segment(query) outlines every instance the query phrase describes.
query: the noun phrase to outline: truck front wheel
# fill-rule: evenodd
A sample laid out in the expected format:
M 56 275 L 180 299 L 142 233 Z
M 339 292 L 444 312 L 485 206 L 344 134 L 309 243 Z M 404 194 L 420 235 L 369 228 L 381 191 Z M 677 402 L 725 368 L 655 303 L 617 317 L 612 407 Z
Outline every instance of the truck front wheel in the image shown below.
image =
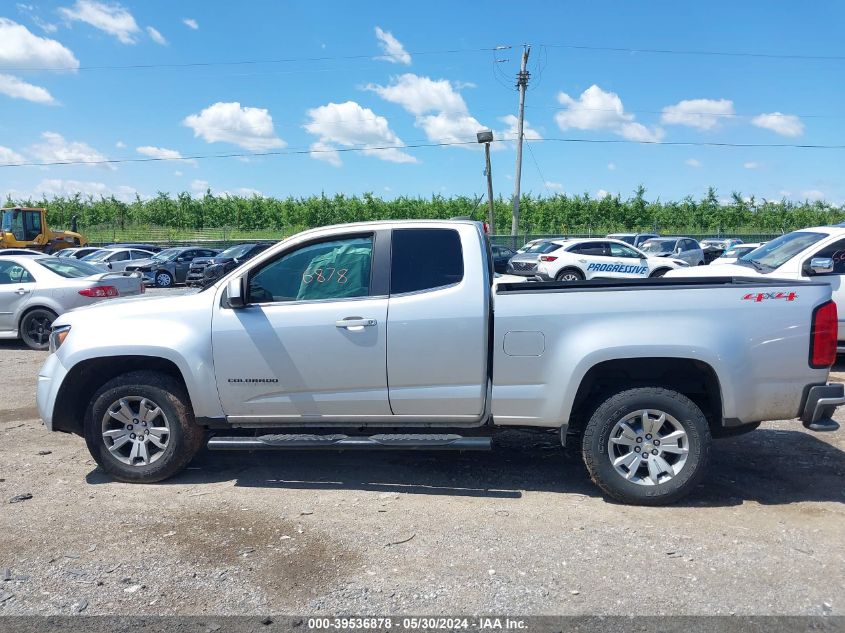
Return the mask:
M 683 394 L 664 388 L 632 388 L 608 397 L 595 411 L 584 429 L 582 444 L 583 458 L 593 481 L 609 496 L 624 503 L 639 505 L 662 505 L 677 501 L 693 489 L 705 471 L 710 452 L 711 438 L 707 421 L 699 407 Z
M 201 447 L 204 435 L 203 430 L 195 424 L 193 413 L 188 398 L 179 382 L 167 375 L 148 371 L 135 371 L 116 377 L 101 387 L 94 395 L 88 408 L 85 423 L 85 439 L 90 452 L 100 467 L 117 480 L 132 483 L 151 483 L 163 480 L 183 470 Z

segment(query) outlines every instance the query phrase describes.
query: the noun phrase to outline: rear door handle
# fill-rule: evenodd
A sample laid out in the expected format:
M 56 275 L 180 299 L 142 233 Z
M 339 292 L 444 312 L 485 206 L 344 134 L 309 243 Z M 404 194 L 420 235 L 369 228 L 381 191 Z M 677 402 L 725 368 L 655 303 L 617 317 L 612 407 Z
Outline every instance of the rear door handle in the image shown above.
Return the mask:
M 353 328 L 372 327 L 378 324 L 376 320 L 377 319 L 357 317 L 349 317 L 336 321 L 336 327 L 341 328 L 346 328 L 348 329 Z
M 16 292 L 17 294 L 22 295 L 28 294 L 30 291 L 27 289 L 23 288 L 19 288 Z

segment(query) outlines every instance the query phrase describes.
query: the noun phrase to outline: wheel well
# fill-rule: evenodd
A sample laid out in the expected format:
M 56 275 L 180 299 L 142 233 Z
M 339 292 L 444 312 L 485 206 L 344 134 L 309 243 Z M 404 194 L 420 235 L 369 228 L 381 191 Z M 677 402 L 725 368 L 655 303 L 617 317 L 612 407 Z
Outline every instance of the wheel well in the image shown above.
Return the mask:
M 83 361 L 74 366 L 67 374 L 57 395 L 54 407 L 53 425 L 56 430 L 74 433 L 82 435 L 86 410 L 92 397 L 99 388 L 114 377 L 134 371 L 146 370 L 170 375 L 180 383 L 187 392 L 182 374 L 176 365 L 171 361 L 161 358 L 145 356 L 114 356 Z
M 59 317 L 55 310 L 47 306 L 39 305 L 34 305 L 26 308 L 22 314 L 18 322 L 18 326 L 19 330 L 22 323 L 25 317 L 30 313 L 35 310 L 45 310 Z
M 656 268 L 650 275 L 651 278 L 657 277 L 659 273 L 664 273 L 669 271 L 673 269 L 666 267 L 659 267 L 661 268 Z
M 556 273 L 555 278 L 561 275 L 565 272 L 569 271 L 577 273 L 579 276 L 584 277 L 584 273 L 581 270 L 574 266 L 569 265 L 562 268 Z
M 711 366 L 699 360 L 683 358 L 650 357 L 612 360 L 600 363 L 591 368 L 583 378 L 575 397 L 570 422 L 570 431 L 578 431 L 585 425 L 596 406 L 608 395 L 632 387 L 656 386 L 668 388 L 683 394 L 692 400 L 701 409 L 712 428 L 722 428 L 722 402 L 720 385 L 717 375 Z

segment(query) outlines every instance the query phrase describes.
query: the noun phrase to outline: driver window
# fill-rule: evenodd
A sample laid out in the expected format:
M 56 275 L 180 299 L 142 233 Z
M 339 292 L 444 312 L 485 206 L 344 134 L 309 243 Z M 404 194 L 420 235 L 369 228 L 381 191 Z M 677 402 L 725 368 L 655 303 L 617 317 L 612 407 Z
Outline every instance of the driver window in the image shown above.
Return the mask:
M 14 262 L 5 261 L 7 262 L 0 262 L 0 285 L 9 284 L 31 283 L 35 280 L 28 271 L 20 265 Z
M 611 242 L 610 247 L 611 257 L 628 258 L 634 258 L 639 259 L 640 255 L 632 249 L 624 245 Z
M 373 244 L 373 236 L 366 236 L 334 240 L 308 245 L 288 253 L 266 264 L 249 276 L 248 299 L 250 303 L 339 299 L 368 296 L 369 292 Z
M 840 240 L 827 246 L 812 256 L 818 258 L 829 258 L 833 259 L 834 267 L 832 274 L 845 274 L 845 240 Z M 809 264 L 809 259 L 807 263 Z

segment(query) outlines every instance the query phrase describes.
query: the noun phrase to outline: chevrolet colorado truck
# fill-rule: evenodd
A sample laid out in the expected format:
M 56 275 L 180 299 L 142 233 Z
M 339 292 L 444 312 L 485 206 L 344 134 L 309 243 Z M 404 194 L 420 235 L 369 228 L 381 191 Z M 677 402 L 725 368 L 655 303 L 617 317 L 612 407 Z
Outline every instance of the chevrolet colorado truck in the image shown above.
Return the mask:
M 494 275 L 489 242 L 480 224 L 468 221 L 407 221 L 365 223 L 317 228 L 286 239 L 194 295 L 116 301 L 59 316 L 51 332 L 51 353 L 38 374 L 38 409 L 47 429 L 80 434 L 100 467 L 119 481 L 156 482 L 180 473 L 206 441 L 209 449 L 258 450 L 283 449 L 488 449 L 496 427 L 535 428 L 558 434 L 562 442 L 578 442 L 591 477 L 610 497 L 632 504 L 669 504 L 689 492 L 704 473 L 713 438 L 753 430 L 761 421 L 799 417 L 810 430 L 835 430 L 831 414 L 845 399 L 843 385 L 826 382 L 836 353 L 837 315 L 828 283 L 726 278 L 511 283 Z

